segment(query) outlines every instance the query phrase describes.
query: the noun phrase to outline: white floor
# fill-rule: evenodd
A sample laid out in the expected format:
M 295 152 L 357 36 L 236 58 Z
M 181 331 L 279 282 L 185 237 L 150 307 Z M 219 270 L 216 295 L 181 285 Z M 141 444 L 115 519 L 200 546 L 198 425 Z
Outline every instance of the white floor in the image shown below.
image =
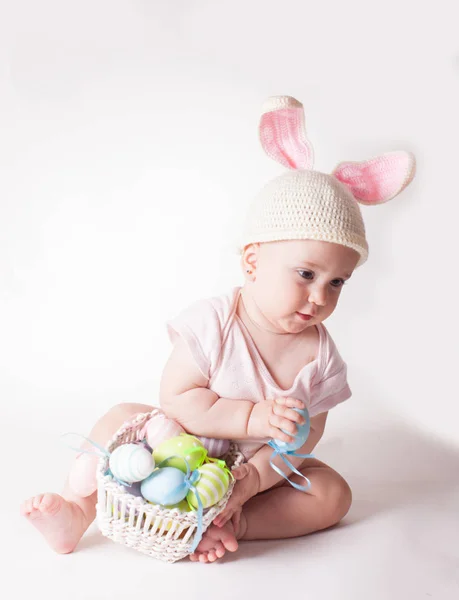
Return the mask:
M 378 420 L 373 417 L 348 430 L 345 439 L 333 422 L 316 455 L 331 464 L 347 478 L 354 490 L 354 504 L 344 523 L 335 529 L 296 540 L 242 543 L 238 553 L 212 565 L 201 565 L 185 561 L 168 566 L 102 538 L 95 526 L 87 533 L 77 551 L 71 555 L 57 556 L 46 547 L 35 530 L 18 516 L 19 501 L 35 492 L 55 489 L 68 464 L 69 452 L 57 443 L 55 432 L 38 438 L 31 425 L 20 433 L 34 452 L 17 443 L 17 432 L 10 431 L 10 439 L 3 437 L 1 446 L 13 448 L 20 460 L 8 462 L 2 485 L 8 493 L 3 493 L 3 553 L 1 586 L 9 593 L 4 598 L 92 599 L 159 598 L 190 600 L 300 597 L 315 599 L 368 600 L 420 600 L 425 598 L 459 600 L 459 452 L 387 418 Z M 30 469 L 27 476 L 19 476 L 18 465 L 23 469 L 27 463 Z

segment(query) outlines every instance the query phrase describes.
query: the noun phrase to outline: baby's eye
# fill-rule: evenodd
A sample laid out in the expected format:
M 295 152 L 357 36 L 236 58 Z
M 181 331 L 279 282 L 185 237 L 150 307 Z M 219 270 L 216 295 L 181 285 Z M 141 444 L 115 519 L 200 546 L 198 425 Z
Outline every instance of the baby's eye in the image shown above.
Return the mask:
M 309 280 L 313 279 L 314 275 L 314 273 L 310 271 L 306 270 L 302 270 L 298 271 L 299 275 L 303 278 Z
M 342 287 L 346 283 L 344 279 L 339 278 L 331 281 L 331 285 L 334 287 Z

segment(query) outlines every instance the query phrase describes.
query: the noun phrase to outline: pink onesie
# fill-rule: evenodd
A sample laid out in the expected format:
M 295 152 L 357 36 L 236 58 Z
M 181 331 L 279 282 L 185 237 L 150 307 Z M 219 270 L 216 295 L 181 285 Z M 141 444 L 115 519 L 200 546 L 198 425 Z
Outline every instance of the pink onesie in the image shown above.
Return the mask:
M 170 339 L 173 343 L 178 335 L 182 336 L 188 345 L 199 369 L 208 380 L 208 387 L 220 397 L 232 399 L 242 399 L 257 402 L 283 396 L 294 397 L 304 402 L 308 409 L 311 417 L 328 410 L 351 397 L 351 391 L 347 383 L 346 366 L 324 324 L 317 325 L 320 338 L 318 357 L 303 367 L 297 375 L 291 388 L 287 390 L 282 389 L 276 384 L 261 357 L 249 332 L 236 313 L 237 305 L 241 288 L 236 287 L 229 294 L 195 302 L 167 324 Z M 247 460 L 251 457 L 269 440 L 245 440 L 235 440 Z

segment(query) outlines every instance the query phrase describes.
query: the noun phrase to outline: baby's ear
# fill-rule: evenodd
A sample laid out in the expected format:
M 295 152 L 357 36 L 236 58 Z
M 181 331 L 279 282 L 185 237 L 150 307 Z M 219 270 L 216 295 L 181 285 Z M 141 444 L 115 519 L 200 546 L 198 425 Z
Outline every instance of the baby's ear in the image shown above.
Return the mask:
M 262 146 L 266 153 L 277 162 L 290 169 L 312 169 L 313 163 L 313 148 L 306 136 L 303 105 L 294 98 L 287 96 L 272 96 L 263 105 L 259 128 L 259 135 Z
M 416 162 L 413 154 L 403 151 L 396 151 L 362 162 L 344 162 L 339 164 L 333 172 L 332 175 L 348 187 L 353 195 L 359 203 L 368 205 L 384 203 L 398 195 L 413 180 L 416 169 Z

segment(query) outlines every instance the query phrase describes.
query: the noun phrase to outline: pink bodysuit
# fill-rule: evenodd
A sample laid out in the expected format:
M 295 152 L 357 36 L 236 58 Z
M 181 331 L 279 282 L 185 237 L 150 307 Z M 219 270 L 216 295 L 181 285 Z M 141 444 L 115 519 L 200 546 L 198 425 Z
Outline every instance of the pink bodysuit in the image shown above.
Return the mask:
M 286 391 L 277 385 L 263 361 L 248 330 L 236 313 L 241 287 L 233 289 L 229 294 L 195 302 L 167 324 L 170 339 L 173 343 L 178 335 L 182 336 L 188 345 L 199 369 L 208 380 L 208 387 L 220 397 L 231 399 L 242 399 L 257 402 L 278 397 L 287 396 L 296 398 L 304 402 L 311 417 L 328 410 L 351 397 L 351 391 L 347 383 L 346 366 L 326 328 L 323 324 L 316 325 L 320 336 L 319 350 L 317 358 L 303 367 L 297 375 L 291 388 Z M 235 440 L 247 460 L 251 457 L 269 440 L 244 440 Z

